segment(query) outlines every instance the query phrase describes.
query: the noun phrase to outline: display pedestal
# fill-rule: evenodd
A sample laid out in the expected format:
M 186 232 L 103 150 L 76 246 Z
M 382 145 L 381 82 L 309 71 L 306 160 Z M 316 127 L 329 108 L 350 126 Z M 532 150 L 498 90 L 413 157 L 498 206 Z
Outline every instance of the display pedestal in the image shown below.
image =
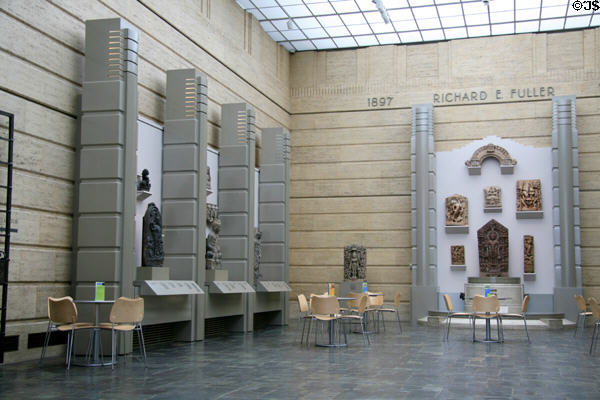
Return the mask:
M 222 281 L 228 281 L 228 270 L 224 270 L 220 269 L 221 270 L 206 270 L 205 278 L 205 282 Z
M 338 292 L 336 292 L 336 295 L 342 297 L 347 297 L 349 292 L 358 293 L 363 293 L 363 283 L 367 281 L 359 280 L 353 280 L 351 281 L 344 281 L 339 284 Z
M 490 294 L 496 294 L 500 300 L 500 306 L 507 308 L 505 312 L 514 313 L 520 313 L 521 311 L 524 290 L 519 277 L 469 277 L 468 281 L 465 285 L 465 312 L 472 312 L 473 297 L 476 295 L 485 295 L 485 288 L 489 286 Z
M 170 280 L 170 271 L 168 267 L 150 267 L 142 266 L 137 268 L 136 273 L 136 280 L 140 281 L 153 280 Z

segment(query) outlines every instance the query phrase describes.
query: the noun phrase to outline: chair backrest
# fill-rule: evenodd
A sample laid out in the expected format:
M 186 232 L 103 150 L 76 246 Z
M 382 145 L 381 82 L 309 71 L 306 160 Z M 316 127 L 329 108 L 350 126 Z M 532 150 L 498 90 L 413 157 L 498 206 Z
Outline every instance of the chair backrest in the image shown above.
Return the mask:
M 448 294 L 444 294 L 443 296 L 448 313 L 453 311 L 453 306 L 450 298 Z
M 77 309 L 73 300 L 69 295 L 64 297 L 58 298 L 48 297 L 48 317 L 53 323 L 62 324 L 68 324 L 77 322 Z
M 574 296 L 577 303 L 578 308 L 580 312 L 585 312 L 587 308 L 586 305 L 585 299 L 580 295 L 576 295 Z
M 313 314 L 323 315 L 338 314 L 340 313 L 339 303 L 336 296 L 312 296 L 311 299 L 311 310 Z
M 309 308 L 307 300 L 304 294 L 299 294 L 298 296 L 298 300 L 299 308 L 300 312 L 304 313 L 308 313 L 309 312 Z
M 591 297 L 588 300 L 589 304 L 590 302 L 590 307 L 593 315 L 596 320 L 600 319 L 600 307 L 598 304 L 598 303 L 595 298 Z
M 364 293 L 358 301 L 358 312 L 361 316 L 365 311 L 368 303 L 368 296 L 365 294 Z
M 383 293 L 370 292 L 368 304 L 371 306 L 383 306 L 384 302 L 384 297 Z
M 486 312 L 493 313 L 498 313 L 500 306 L 500 304 L 496 295 L 491 295 L 493 296 L 486 297 L 479 295 L 475 295 L 473 299 L 473 303 L 472 307 L 474 312 L 478 312 L 482 313 Z
M 397 310 L 400 304 L 401 298 L 401 293 L 399 292 L 395 295 L 394 302 L 394 306 Z
M 527 311 L 530 298 L 529 295 L 526 295 L 523 300 L 522 304 L 522 308 L 521 310 L 524 315 Z
M 348 297 L 356 298 L 354 299 L 356 300 L 351 300 L 347 301 L 348 306 L 356 308 L 360 307 L 359 306 L 360 298 L 361 298 L 363 294 L 362 293 L 350 292 L 348 293 Z
M 124 297 L 117 298 L 111 309 L 109 320 L 113 323 L 137 323 L 142 321 L 144 316 L 144 300 L 142 297 L 133 299 Z

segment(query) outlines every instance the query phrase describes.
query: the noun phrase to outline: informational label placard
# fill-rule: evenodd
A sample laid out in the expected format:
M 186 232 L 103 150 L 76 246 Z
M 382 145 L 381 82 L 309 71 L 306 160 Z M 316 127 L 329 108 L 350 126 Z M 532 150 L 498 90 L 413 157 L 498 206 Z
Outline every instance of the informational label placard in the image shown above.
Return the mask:
M 98 301 L 104 301 L 105 299 L 105 286 L 104 282 L 95 282 L 95 300 Z
M 172 295 L 186 295 L 203 294 L 203 291 L 197 283 L 193 281 L 175 280 L 148 280 L 142 281 L 141 290 L 141 295 L 155 295 L 159 296 Z
M 287 283 L 283 281 L 259 281 L 258 291 L 265 292 L 288 292 L 292 290 Z
M 212 293 L 228 294 L 237 293 L 252 293 L 256 291 L 245 281 L 211 281 L 209 288 L 209 292 Z

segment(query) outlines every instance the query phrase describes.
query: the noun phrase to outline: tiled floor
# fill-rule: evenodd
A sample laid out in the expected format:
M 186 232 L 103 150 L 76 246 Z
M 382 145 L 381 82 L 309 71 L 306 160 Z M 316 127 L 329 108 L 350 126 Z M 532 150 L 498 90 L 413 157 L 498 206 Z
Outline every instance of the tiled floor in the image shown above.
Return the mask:
M 360 334 L 349 335 L 349 348 L 333 349 L 300 346 L 296 340 L 296 321 L 288 327 L 275 327 L 249 334 L 207 339 L 203 342 L 174 344 L 148 350 L 148 368 L 143 368 L 143 362 L 124 356 L 116 369 L 73 367 L 69 373 L 65 371 L 62 358 L 48 359 L 41 368 L 36 361 L 0 366 L 0 399 L 305 399 L 600 399 L 600 350 L 593 357 L 588 354 L 591 329 L 587 329 L 582 337 L 573 338 L 573 331 L 531 331 L 532 343 L 527 343 L 524 333 L 518 330 L 505 331 L 505 344 L 472 343 L 469 329 L 452 329 L 449 343 L 442 341 L 442 329 L 405 325 L 403 334 L 399 334 L 396 326 L 389 325 L 386 333 L 373 334 L 371 347 L 364 345 Z

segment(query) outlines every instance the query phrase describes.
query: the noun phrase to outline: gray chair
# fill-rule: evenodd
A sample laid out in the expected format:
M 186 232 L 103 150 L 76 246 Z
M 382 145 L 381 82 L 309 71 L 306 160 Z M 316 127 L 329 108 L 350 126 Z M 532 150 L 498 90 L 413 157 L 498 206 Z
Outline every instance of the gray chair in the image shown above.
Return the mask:
M 447 310 L 446 329 L 446 333 L 445 337 L 448 341 L 451 322 L 452 317 L 468 317 L 470 323 L 473 316 L 473 313 L 463 312 L 453 312 L 453 305 L 451 300 L 448 294 L 444 294 L 443 296 Z
M 574 295 L 575 299 L 577 303 L 578 313 L 576 323 L 576 327 L 574 333 L 574 337 L 576 336 L 581 324 L 581 332 L 583 333 L 585 326 L 586 316 L 592 316 L 592 312 L 587 310 L 587 306 L 583 296 L 579 295 Z
M 599 326 L 600 324 L 600 307 L 597 302 L 594 298 L 591 297 L 587 300 L 589 301 L 592 314 L 595 319 L 594 328 L 592 335 L 590 350 L 590 354 L 592 354 L 594 349 L 597 344 L 597 339 L 600 332 Z

